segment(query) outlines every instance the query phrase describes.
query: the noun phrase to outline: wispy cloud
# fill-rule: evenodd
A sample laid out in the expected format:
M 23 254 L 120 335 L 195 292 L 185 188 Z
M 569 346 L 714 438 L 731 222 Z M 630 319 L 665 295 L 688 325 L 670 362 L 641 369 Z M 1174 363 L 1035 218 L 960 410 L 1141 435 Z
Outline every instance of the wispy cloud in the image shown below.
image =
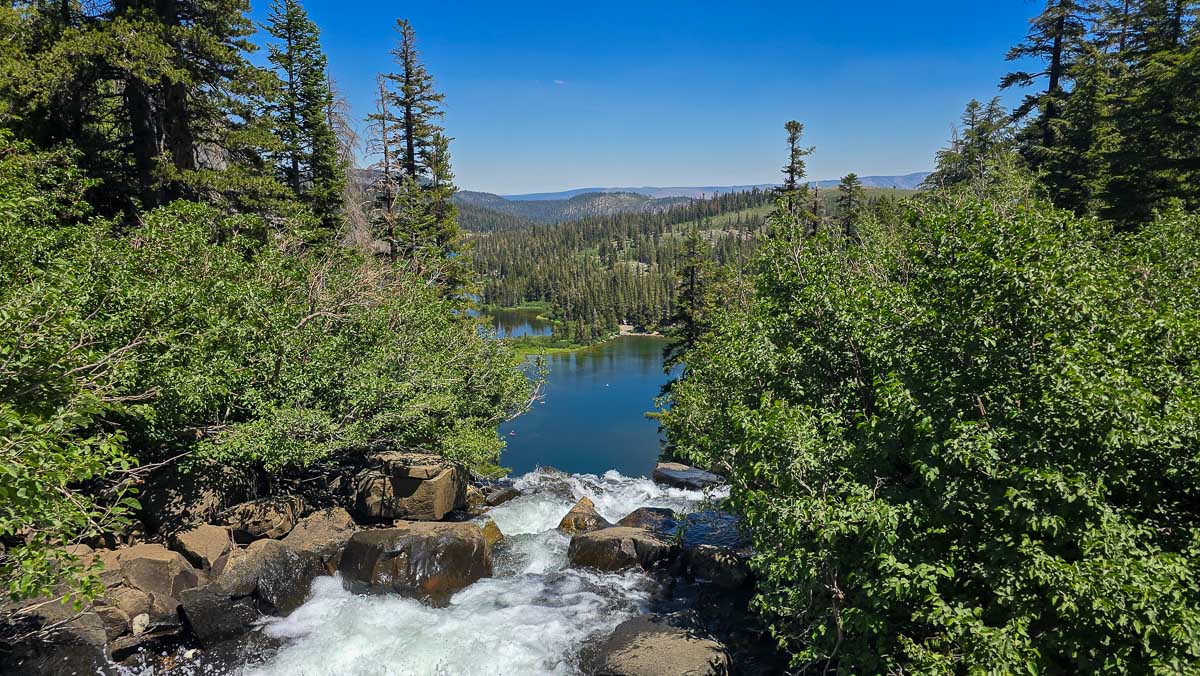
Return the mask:
M 556 79 L 552 82 L 556 85 L 565 85 L 567 81 L 559 79 Z

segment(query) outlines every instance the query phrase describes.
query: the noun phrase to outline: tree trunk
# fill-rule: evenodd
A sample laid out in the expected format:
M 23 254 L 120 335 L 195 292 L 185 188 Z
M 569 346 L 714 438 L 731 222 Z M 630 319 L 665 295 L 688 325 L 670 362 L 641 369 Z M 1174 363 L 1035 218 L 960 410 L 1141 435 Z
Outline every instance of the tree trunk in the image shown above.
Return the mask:
M 155 161 L 159 154 L 158 131 L 155 121 L 151 93 L 144 83 L 131 76 L 125 82 L 123 97 L 131 128 L 131 153 L 133 157 L 143 208 L 153 208 L 164 203 L 161 187 L 155 175 Z
M 1066 24 L 1066 15 L 1062 14 L 1056 19 L 1049 74 L 1049 82 L 1047 92 L 1047 103 L 1042 118 L 1043 146 L 1047 148 L 1052 147 L 1054 140 L 1051 122 L 1056 113 L 1054 102 L 1054 97 L 1059 93 L 1062 67 L 1063 40 Z

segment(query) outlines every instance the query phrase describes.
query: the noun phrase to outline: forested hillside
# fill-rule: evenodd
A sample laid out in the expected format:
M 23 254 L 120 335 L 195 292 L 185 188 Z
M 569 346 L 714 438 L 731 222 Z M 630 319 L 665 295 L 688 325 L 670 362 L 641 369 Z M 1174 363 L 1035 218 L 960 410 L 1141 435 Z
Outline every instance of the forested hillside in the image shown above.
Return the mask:
M 1016 110 L 972 101 L 923 192 L 894 213 L 862 211 L 841 230 L 816 227 L 804 176 L 803 127 L 788 123 L 790 162 L 746 291 L 725 295 L 715 277 L 697 276 L 676 346 L 685 371 L 664 400 L 661 416 L 674 456 L 729 476 L 732 504 L 753 536 L 758 608 L 798 673 L 1192 673 L 1200 662 L 1200 319 L 1200 182 L 1200 33 L 1195 2 L 1083 2 L 1051 0 L 1010 55 L 1040 67 L 1010 74 L 1001 84 L 1033 91 Z
M 489 193 L 460 191 L 455 194 L 454 200 L 457 205 L 468 205 L 540 223 L 557 223 L 585 218 L 625 213 L 658 213 L 688 203 L 691 199 L 682 197 L 660 198 L 651 198 L 634 193 L 588 193 L 561 200 L 543 200 L 525 201 L 511 200 Z

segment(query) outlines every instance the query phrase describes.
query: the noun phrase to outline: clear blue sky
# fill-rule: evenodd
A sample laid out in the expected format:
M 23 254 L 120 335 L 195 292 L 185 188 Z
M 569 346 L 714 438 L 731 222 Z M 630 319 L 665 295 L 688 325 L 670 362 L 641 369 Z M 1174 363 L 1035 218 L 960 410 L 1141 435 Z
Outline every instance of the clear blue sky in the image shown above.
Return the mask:
M 856 2 L 512 2 L 439 1 L 394 3 L 309 0 L 304 5 L 320 28 L 331 71 L 360 117 L 370 112 L 375 73 L 388 70 L 396 17 L 412 21 L 426 62 L 446 98 L 446 119 L 459 187 L 501 193 L 546 191 L 580 187 L 718 185 L 776 182 L 783 162 L 783 122 L 794 117 L 806 125 L 806 141 L 818 149 L 809 162 L 809 177 L 826 180 L 854 171 L 861 175 L 900 174 L 927 169 L 968 99 L 995 96 L 1000 76 L 1012 66 L 1004 61 L 1005 50 L 1021 39 L 1040 4 L 1031 0 L 890 2 L 863 0 Z M 252 0 L 254 18 L 264 19 L 269 0 Z

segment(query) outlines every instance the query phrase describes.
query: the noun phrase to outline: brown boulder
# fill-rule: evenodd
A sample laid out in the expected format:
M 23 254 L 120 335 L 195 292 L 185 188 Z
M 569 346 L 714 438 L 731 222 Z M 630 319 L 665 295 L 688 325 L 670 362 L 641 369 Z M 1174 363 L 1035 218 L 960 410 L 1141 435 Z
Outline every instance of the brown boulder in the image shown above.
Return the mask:
M 481 578 L 493 574 L 490 548 L 479 526 L 468 522 L 456 523 L 410 522 L 395 528 L 361 531 L 354 534 L 345 548 L 339 570 L 349 588 L 357 592 L 394 592 L 418 598 L 433 605 L 445 605 L 451 595 Z
M 266 538 L 278 539 L 288 534 L 296 524 L 303 512 L 305 507 L 303 500 L 297 496 L 283 495 L 253 501 L 234 506 L 221 514 L 221 521 L 230 527 L 234 540 L 241 544 L 247 544 L 256 540 Z
M 484 539 L 489 547 L 493 547 L 505 537 L 502 532 L 494 521 L 488 520 L 482 527 L 482 532 Z
M 468 485 L 466 491 L 466 507 L 469 513 L 473 515 L 479 515 L 486 511 L 486 499 L 482 491 L 477 487 L 473 485 Z
M 177 599 L 183 591 L 203 584 L 206 580 L 203 572 L 196 569 L 180 554 L 157 544 L 141 544 L 117 552 L 120 572 L 125 585 L 137 589 L 154 597 L 162 597 Z
M 175 534 L 172 538 L 172 547 L 177 551 L 183 554 L 194 566 L 203 570 L 210 570 L 214 562 L 233 548 L 232 537 L 229 528 L 207 524 L 203 524 Z
M 257 480 L 252 470 L 221 465 L 213 463 L 186 468 L 175 465 L 165 467 L 152 474 L 139 494 L 139 500 L 143 508 L 141 516 L 146 525 L 157 532 L 172 533 L 187 526 L 213 522 L 223 510 L 258 497 Z
M 568 534 L 575 534 L 584 533 L 611 526 L 611 524 L 601 517 L 596 510 L 593 501 L 584 495 L 577 503 L 562 519 L 558 525 L 558 529 Z
M 467 489 L 466 474 L 435 456 L 414 456 L 410 454 L 389 454 L 387 461 L 381 461 L 378 468 L 365 470 L 356 476 L 353 483 L 355 511 L 359 518 L 368 521 L 388 521 L 400 518 L 409 520 L 438 521 L 457 508 L 465 507 Z M 406 460 L 417 464 L 405 465 Z
M 316 512 L 299 522 L 293 530 L 281 541 L 298 552 L 312 553 L 320 558 L 323 564 L 330 573 L 336 570 L 342 550 L 356 528 L 355 524 L 349 513 L 338 506 Z
M 665 508 L 641 507 L 627 515 L 618 521 L 617 525 L 644 529 L 671 536 L 677 530 L 679 523 L 678 517 L 673 510 Z
M 703 582 L 708 582 L 725 589 L 733 590 L 743 588 L 751 578 L 748 552 L 737 550 L 732 548 L 703 544 L 689 550 L 687 554 L 688 572 L 692 577 Z
M 493 507 L 498 506 L 519 497 L 521 494 L 519 490 L 510 486 L 505 487 L 498 487 L 487 494 L 486 501 L 488 505 Z
M 678 552 L 678 546 L 658 534 L 642 529 L 616 526 L 576 535 L 571 540 L 568 551 L 569 562 L 572 567 L 586 567 L 604 571 L 616 571 L 637 566 L 649 570 L 669 562 Z
M 608 638 L 593 648 L 587 650 L 583 660 L 586 673 L 607 676 L 727 676 L 731 671 L 731 661 L 725 646 L 704 632 L 674 618 L 651 615 L 642 615 L 621 623 Z

